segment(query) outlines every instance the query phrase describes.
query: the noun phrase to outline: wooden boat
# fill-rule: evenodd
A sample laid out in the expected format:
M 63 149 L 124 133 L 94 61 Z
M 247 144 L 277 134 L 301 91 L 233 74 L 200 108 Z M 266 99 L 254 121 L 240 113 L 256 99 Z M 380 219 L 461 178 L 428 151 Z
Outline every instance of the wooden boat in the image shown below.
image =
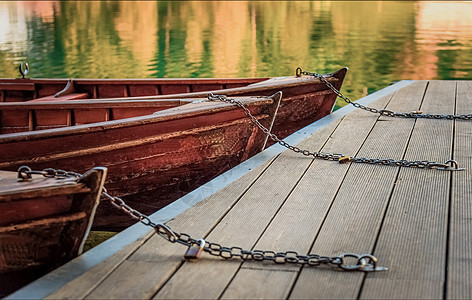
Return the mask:
M 36 169 L 55 168 L 79 172 L 97 165 L 108 167 L 107 188 L 110 194 L 122 197 L 133 207 L 145 213 L 151 213 L 177 199 L 186 193 L 231 168 L 262 150 L 267 135 L 253 125 L 242 109 L 234 105 L 217 101 L 203 101 L 198 99 L 185 99 L 142 101 L 133 100 L 121 101 L 98 100 L 93 103 L 73 101 L 30 103 L 0 103 L 1 130 L 4 134 L 0 135 L 0 169 L 14 170 L 24 164 Z M 273 121 L 282 96 L 280 92 L 270 97 L 237 97 L 262 124 L 269 128 Z M 133 223 L 129 217 L 105 201 L 98 209 L 94 224 L 95 228 L 121 229 Z M 111 116 L 115 119 L 110 121 L 98 122 L 101 117 L 103 121 Z
M 63 264 L 81 254 L 85 240 L 91 227 L 107 172 L 106 168 L 99 167 L 91 170 L 78 178 L 49 178 L 41 176 L 34 176 L 30 179 L 18 181 L 18 172 L 0 171 L 0 279 L 2 283 L 0 293 L 4 293 L 17 285 L 33 279 Z M 26 175 L 24 168 L 21 174 Z
M 35 86 L 36 99 L 23 102 L 0 102 L 0 151 L 8 153 L 0 158 L 0 168 L 13 169 L 24 164 L 45 168 L 50 167 L 79 171 L 99 164 L 109 168 L 108 189 L 145 213 L 151 213 L 175 200 L 204 183 L 231 168 L 260 151 L 266 137 L 255 127 L 238 107 L 222 103 L 193 103 L 198 98 L 207 97 L 208 92 L 199 90 L 213 89 L 214 93 L 237 97 L 244 95 L 275 95 L 279 90 L 283 92 L 283 98 L 275 116 L 274 100 L 246 98 L 245 103 L 258 102 L 252 105 L 255 114 L 266 125 L 273 123 L 272 132 L 282 138 L 330 113 L 337 97 L 323 82 L 311 76 L 290 76 L 267 79 L 210 79 L 108 80 L 74 80 L 74 91 L 85 92 L 88 88 L 87 96 L 104 97 L 106 91 L 123 91 L 123 95 L 132 96 L 147 91 L 187 93 L 138 97 L 74 100 L 59 101 L 68 95 L 38 99 L 51 81 L 26 79 Z M 93 226 L 98 229 L 121 229 L 131 224 L 125 214 L 116 215 L 116 209 L 105 202 L 99 209 Z M 347 69 L 347 67 L 327 76 L 328 81 L 340 90 Z M 156 114 L 143 116 L 159 110 Z
M 207 97 L 209 92 L 231 96 L 271 96 L 279 91 L 283 92 L 283 98 L 273 132 L 282 138 L 328 114 L 332 111 L 337 97 L 324 83 L 312 76 L 285 76 L 287 77 L 264 78 L 214 79 L 206 78 L 124 79 L 0 79 L 0 101 L 7 102 L 24 102 L 65 101 L 82 99 L 107 99 L 111 101 L 136 100 L 153 100 L 174 98 L 196 98 Z M 344 68 L 330 74 L 325 74 L 326 78 L 335 88 L 340 89 L 348 68 Z M 109 120 L 114 116 L 108 116 Z

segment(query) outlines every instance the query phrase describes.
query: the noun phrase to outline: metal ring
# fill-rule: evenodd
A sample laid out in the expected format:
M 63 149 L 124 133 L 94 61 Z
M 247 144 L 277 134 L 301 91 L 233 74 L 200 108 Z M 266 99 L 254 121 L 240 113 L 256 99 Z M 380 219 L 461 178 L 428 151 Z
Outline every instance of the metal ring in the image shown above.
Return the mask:
M 29 72 L 29 66 L 27 62 L 21 62 L 19 65 L 19 71 L 22 76 L 22 79 L 25 79 L 25 77 Z
M 377 258 L 374 256 L 370 254 L 362 254 L 359 260 L 363 262 L 363 267 L 360 268 L 360 270 L 364 270 L 367 266 L 368 267 L 372 269 L 375 270 L 377 266 Z
M 448 160 L 444 163 L 446 164 L 451 163 L 451 167 L 453 167 L 457 169 L 458 168 L 458 164 L 457 161 L 453 160 Z
M 465 169 L 463 168 L 459 168 L 457 161 L 453 160 L 448 160 L 444 163 L 444 167 L 441 167 L 437 169 L 440 170 L 457 171 L 461 171 Z M 448 165 L 449 162 L 452 165 Z
M 383 116 L 393 116 L 394 114 L 394 112 L 390 110 L 386 109 L 383 109 L 378 112 Z
M 161 235 L 163 233 L 167 234 L 167 238 L 170 242 L 174 243 L 178 238 L 176 234 L 167 226 L 163 224 L 157 224 L 156 227 L 154 227 L 157 233 Z M 161 227 L 164 231 L 165 232 L 160 231 Z
M 30 172 L 32 171 L 30 167 L 26 166 L 21 166 L 18 170 L 18 180 L 21 181 L 28 180 L 32 178 L 31 174 Z
M 297 67 L 296 72 L 296 77 L 301 77 L 302 73 L 302 68 L 301 67 Z
M 354 253 L 346 253 L 342 254 L 337 258 L 341 260 L 341 264 L 337 265 L 342 269 L 348 271 L 352 271 L 362 269 L 365 267 L 366 261 L 366 260 L 362 258 L 363 257 L 359 255 Z M 356 258 L 357 260 L 357 264 L 355 265 L 348 265 L 344 264 L 344 259 L 345 257 L 349 257 Z
M 43 170 L 44 174 L 42 175 L 45 177 L 52 178 L 56 176 L 56 170 L 52 168 L 47 168 Z
M 215 100 L 216 96 L 211 92 L 209 92 L 207 96 L 208 100 L 212 101 Z

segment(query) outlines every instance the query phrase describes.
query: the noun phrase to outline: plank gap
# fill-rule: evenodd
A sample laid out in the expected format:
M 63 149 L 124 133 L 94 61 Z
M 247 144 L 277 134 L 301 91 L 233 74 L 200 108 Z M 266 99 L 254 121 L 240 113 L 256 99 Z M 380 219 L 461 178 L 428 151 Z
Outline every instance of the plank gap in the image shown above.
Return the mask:
M 375 256 L 375 252 L 377 245 L 379 241 L 383 226 L 385 222 L 387 213 L 388 212 L 396 186 L 399 180 L 399 178 L 401 167 L 397 167 L 397 169 L 395 177 L 392 188 L 390 191 L 382 218 L 372 249 L 372 255 Z M 402 159 L 405 159 L 408 147 L 410 144 L 412 137 L 416 124 L 417 119 L 415 118 L 412 126 L 404 150 L 403 148 Z M 363 289 L 367 277 L 365 273 L 361 282 L 357 297 L 355 298 L 360 299 Z M 428 82 L 423 93 L 421 101 L 419 106 L 420 108 L 425 98 L 427 88 L 430 82 Z
M 449 281 L 448 273 L 449 263 L 449 258 L 451 243 L 451 231 L 452 223 L 451 225 L 452 219 L 452 197 L 454 173 L 452 172 L 449 178 L 450 179 L 449 186 L 449 193 L 447 209 L 448 209 L 447 215 L 446 232 L 446 238 L 447 244 L 446 242 L 445 261 L 444 278 L 443 295 L 443 299 L 447 299 L 448 285 L 448 279 Z M 452 133 L 451 154 L 451 159 L 455 160 L 454 154 L 455 146 L 456 124 L 456 119 L 453 119 Z M 453 114 L 457 114 L 458 88 L 457 82 L 455 85 Z

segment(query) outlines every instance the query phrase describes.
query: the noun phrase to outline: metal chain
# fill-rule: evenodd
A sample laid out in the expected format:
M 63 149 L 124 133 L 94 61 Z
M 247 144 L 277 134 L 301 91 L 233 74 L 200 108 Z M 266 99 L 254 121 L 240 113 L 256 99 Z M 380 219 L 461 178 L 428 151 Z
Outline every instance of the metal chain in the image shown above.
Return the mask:
M 172 243 L 177 243 L 189 247 L 185 259 L 196 259 L 200 257 L 201 252 L 205 252 L 211 255 L 220 257 L 225 259 L 238 258 L 244 261 L 271 261 L 277 264 L 294 264 L 310 266 L 331 265 L 346 271 L 361 271 L 365 272 L 382 271 L 389 270 L 385 267 L 381 267 L 377 266 L 377 259 L 375 256 L 368 254 L 345 253 L 334 257 L 322 256 L 315 254 L 302 255 L 294 251 L 279 252 L 259 250 L 246 250 L 240 247 L 227 247 L 200 239 L 192 238 L 188 233 L 178 233 L 174 231 L 169 227 L 163 224 L 152 222 L 148 216 L 132 208 L 128 205 L 119 197 L 113 196 L 108 193 L 104 186 L 101 195 L 109 200 L 111 204 L 131 217 L 145 225 L 153 228 L 157 234 Z M 18 176 L 19 180 L 24 181 L 30 180 L 33 174 L 42 175 L 46 177 L 56 177 L 60 178 L 71 177 L 77 178 L 83 176 L 75 172 L 68 172 L 61 170 L 56 170 L 49 168 L 42 171 L 32 171 L 28 166 L 21 166 L 18 171 Z
M 27 166 L 23 166 L 18 169 L 18 181 L 24 181 L 28 180 L 32 178 L 32 175 L 43 175 L 44 177 L 53 178 L 62 178 L 75 177 L 77 178 L 82 176 L 82 174 L 62 170 L 58 170 L 51 168 L 47 168 L 41 171 L 36 171 L 30 170 L 32 169 Z
M 395 117 L 412 118 L 442 119 L 453 119 L 472 120 L 472 114 L 459 115 L 453 114 L 425 114 L 420 111 L 415 111 L 398 113 L 387 109 L 379 109 L 368 107 L 353 101 L 349 98 L 343 94 L 330 83 L 322 74 L 314 73 L 303 71 L 301 67 L 296 68 L 296 76 L 300 77 L 301 75 L 312 76 L 319 79 L 338 96 L 343 99 L 347 103 L 352 105 L 357 108 L 365 110 L 373 113 L 377 113 L 383 116 Z
M 229 98 L 225 95 L 214 95 L 213 93 L 209 93 L 207 98 L 211 101 L 221 101 L 235 105 L 241 108 L 250 119 L 252 123 L 258 127 L 262 132 L 269 136 L 270 139 L 288 149 L 296 153 L 300 153 L 306 156 L 311 156 L 316 158 L 344 163 L 349 162 L 375 164 L 422 168 L 453 171 L 464 170 L 463 168 L 458 168 L 458 163 L 454 160 L 448 160 L 444 163 L 439 163 L 425 160 L 419 161 L 398 160 L 390 159 L 367 158 L 363 157 L 353 157 L 338 153 L 327 153 L 307 150 L 291 145 L 277 137 L 277 136 L 261 124 L 258 119 L 253 116 L 248 108 L 239 100 Z

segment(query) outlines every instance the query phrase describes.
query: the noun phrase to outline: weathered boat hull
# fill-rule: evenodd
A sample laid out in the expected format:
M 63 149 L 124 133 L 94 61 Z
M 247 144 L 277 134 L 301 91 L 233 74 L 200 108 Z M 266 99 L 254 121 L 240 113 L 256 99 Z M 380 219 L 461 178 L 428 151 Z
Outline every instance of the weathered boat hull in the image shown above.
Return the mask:
M 106 168 L 100 167 L 91 170 L 78 179 L 62 179 L 39 177 L 34 176 L 29 180 L 17 181 L 17 172 L 0 171 L 0 279 L 2 279 L 2 292 L 7 289 L 11 289 L 15 284 L 21 284 L 22 279 L 31 279 L 55 268 L 81 254 L 85 240 L 90 230 L 107 172 Z
M 166 91 L 176 92 L 181 91 L 188 92 L 183 94 L 104 99 L 45 102 L 39 99 L 22 103 L 0 103 L 0 130 L 7 135 L 0 135 L 0 151 L 14 151 L 0 159 L 0 168 L 14 169 L 22 164 L 33 164 L 39 167 L 53 167 L 80 171 L 100 164 L 109 168 L 109 177 L 107 185 L 112 193 L 122 197 L 134 207 L 146 213 L 153 212 L 231 168 L 260 151 L 265 137 L 250 121 L 239 108 L 225 104 L 228 111 L 205 113 L 194 121 L 188 121 L 192 126 L 182 127 L 182 120 L 163 120 L 153 124 L 139 122 L 132 126 L 118 129 L 119 121 L 108 121 L 118 118 L 136 116 L 152 112 L 153 103 L 167 103 L 172 111 L 193 97 L 207 97 L 208 92 L 198 92 L 197 85 L 188 85 L 193 81 L 173 80 Z M 222 90 L 212 90 L 216 94 L 224 94 L 230 97 L 253 95 L 272 95 L 282 90 L 283 96 L 272 129 L 273 133 L 282 138 L 330 113 L 337 97 L 325 84 L 311 76 L 274 78 L 264 81 L 256 81 L 247 86 L 227 88 L 231 84 L 242 84 L 228 78 L 226 86 L 208 85 L 209 80 L 204 80 L 207 89 L 226 87 Z M 94 224 L 95 228 L 121 229 L 131 224 L 130 218 L 104 202 L 100 208 Z M 40 129 L 46 130 L 57 130 L 52 128 L 92 123 L 101 121 L 118 122 L 114 126 L 98 130 L 102 125 L 87 126 L 73 134 L 63 134 L 59 137 L 47 132 L 42 134 L 22 132 Z M 346 67 L 326 77 L 336 88 L 340 89 L 346 73 Z M 255 112 L 266 126 L 274 113 L 274 108 L 255 108 Z M 158 87 L 145 89 L 164 91 L 163 85 Z M 96 85 L 97 96 L 104 95 Z M 179 105 L 169 98 L 180 99 Z M 132 90 L 130 86 L 125 86 L 124 90 Z M 135 81 L 136 86 L 144 81 Z M 139 106 L 129 106 L 132 102 Z
M 79 172 L 97 165 L 106 166 L 108 170 L 107 188 L 110 194 L 122 197 L 132 205 L 146 213 L 151 213 L 176 199 L 185 192 L 196 187 L 238 164 L 261 150 L 266 137 L 250 120 L 241 109 L 233 105 L 221 102 L 190 103 L 186 104 L 145 116 L 89 124 L 0 135 L 0 152 L 5 153 L 0 159 L 0 169 L 14 169 L 21 165 L 27 165 L 39 169 L 51 167 Z M 239 98 L 262 124 L 269 127 L 281 98 L 281 92 L 271 97 L 247 97 Z M 105 201 L 99 208 L 94 224 L 95 228 L 121 229 L 133 223 L 131 219 Z M 61 111 L 69 112 L 75 106 L 81 108 L 79 103 L 65 103 Z M 25 113 L 30 114 L 31 105 L 22 104 Z M 46 106 L 45 111 L 52 111 Z M 15 112 L 21 110 L 16 106 Z

